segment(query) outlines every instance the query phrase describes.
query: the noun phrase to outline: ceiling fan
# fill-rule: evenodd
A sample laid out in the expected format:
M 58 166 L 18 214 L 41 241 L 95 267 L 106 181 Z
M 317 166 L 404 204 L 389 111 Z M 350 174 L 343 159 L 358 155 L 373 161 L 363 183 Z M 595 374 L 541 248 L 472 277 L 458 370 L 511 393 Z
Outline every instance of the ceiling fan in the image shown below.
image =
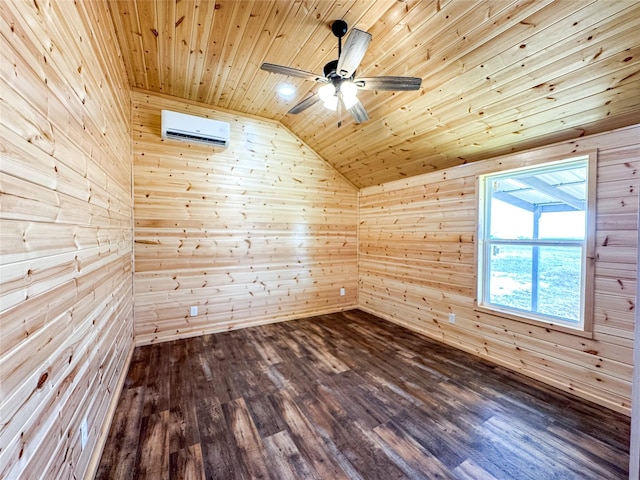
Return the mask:
M 370 90 L 403 91 L 418 90 L 423 79 L 414 77 L 394 76 L 355 77 L 356 70 L 364 56 L 372 37 L 368 32 L 353 28 L 345 41 L 344 50 L 342 46 L 342 37 L 347 33 L 348 25 L 344 20 L 335 20 L 332 25 L 332 32 L 338 39 L 338 59 L 328 62 L 324 67 L 322 76 L 304 70 L 268 63 L 263 63 L 260 69 L 273 73 L 277 73 L 322 83 L 324 84 L 317 91 L 287 111 L 291 114 L 298 114 L 320 101 L 324 103 L 325 107 L 334 111 L 339 110 L 342 106 L 349 111 L 356 123 L 366 122 L 369 118 L 366 110 L 357 97 L 357 89 Z M 338 126 L 342 125 L 340 120 Z

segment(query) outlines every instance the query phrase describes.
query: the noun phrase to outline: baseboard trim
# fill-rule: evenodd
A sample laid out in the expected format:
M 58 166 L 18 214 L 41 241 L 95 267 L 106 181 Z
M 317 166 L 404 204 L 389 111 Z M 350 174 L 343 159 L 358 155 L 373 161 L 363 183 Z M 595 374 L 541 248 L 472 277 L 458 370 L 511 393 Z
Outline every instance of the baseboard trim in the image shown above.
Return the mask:
M 316 316 L 351 310 L 358 308 L 356 303 L 345 304 L 337 307 L 333 306 L 325 309 L 288 314 L 275 317 L 271 316 L 259 317 L 240 321 L 236 320 L 222 323 L 214 323 L 191 330 L 186 330 L 179 332 L 164 333 L 162 332 L 135 336 L 135 346 L 142 346 L 184 339 L 204 335 L 213 334 L 235 330 L 294 320 L 309 318 Z
M 135 346 L 134 342 L 132 342 L 121 372 L 114 394 L 111 399 L 108 410 L 93 451 L 84 476 L 84 480 L 94 480 L 108 436 L 118 403 L 128 372 L 129 366 L 131 362 Z

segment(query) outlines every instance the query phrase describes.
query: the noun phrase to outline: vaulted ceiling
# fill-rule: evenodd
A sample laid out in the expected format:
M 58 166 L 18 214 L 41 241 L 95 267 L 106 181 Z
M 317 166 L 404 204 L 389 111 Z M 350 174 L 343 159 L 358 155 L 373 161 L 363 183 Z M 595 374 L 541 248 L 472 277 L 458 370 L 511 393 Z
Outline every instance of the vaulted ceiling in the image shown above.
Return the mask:
M 131 86 L 204 103 L 217 107 L 280 121 L 359 188 L 459 164 L 591 134 L 640 122 L 640 2 L 633 0 L 480 0 L 240 0 L 193 1 L 109 0 L 109 4 Z M 336 18 L 372 34 L 372 41 L 357 72 L 358 76 L 396 75 L 422 77 L 421 90 L 398 92 L 360 90 L 358 95 L 371 120 L 356 125 L 349 115 L 342 115 L 342 126 L 338 128 L 338 115 L 318 103 L 296 115 L 286 113 L 294 105 L 318 90 L 319 83 L 262 71 L 259 66 L 265 61 L 321 74 L 326 63 L 337 58 L 337 40 L 329 28 Z M 278 91 L 284 85 L 295 87 L 295 93 L 287 98 Z

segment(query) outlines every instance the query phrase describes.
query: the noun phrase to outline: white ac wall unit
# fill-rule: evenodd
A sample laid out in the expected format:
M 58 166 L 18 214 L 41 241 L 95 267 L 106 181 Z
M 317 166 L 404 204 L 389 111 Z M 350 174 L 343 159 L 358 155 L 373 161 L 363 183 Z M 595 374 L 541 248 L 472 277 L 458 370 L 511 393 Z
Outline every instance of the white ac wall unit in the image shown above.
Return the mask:
M 230 124 L 225 122 L 166 110 L 162 110 L 162 138 L 199 143 L 227 148 L 229 144 L 230 134 Z

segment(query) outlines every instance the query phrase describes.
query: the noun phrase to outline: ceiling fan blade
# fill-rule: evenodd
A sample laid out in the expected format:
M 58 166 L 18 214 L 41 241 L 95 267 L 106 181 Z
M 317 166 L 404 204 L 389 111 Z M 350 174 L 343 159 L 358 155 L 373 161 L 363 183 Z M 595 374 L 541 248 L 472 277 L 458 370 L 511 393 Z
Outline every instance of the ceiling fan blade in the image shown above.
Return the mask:
M 309 72 L 293 68 L 269 63 L 263 63 L 260 68 L 268 72 L 281 74 L 296 77 L 303 78 L 307 80 L 314 81 L 326 81 L 325 77 Z
M 406 91 L 419 89 L 421 85 L 422 79 L 415 77 L 391 76 L 380 76 L 376 77 L 366 77 L 354 79 L 354 83 L 360 88 L 366 90 Z
M 286 113 L 291 114 L 296 114 L 300 113 L 313 105 L 319 101 L 319 96 L 315 93 L 310 96 L 293 107 Z
M 357 102 L 348 110 L 351 114 L 355 122 L 359 124 L 369 120 L 369 117 L 366 110 L 362 104 L 358 99 Z
M 371 34 L 355 28 L 350 32 L 338 61 L 336 73 L 344 78 L 348 78 L 352 76 L 362 60 L 372 38 Z

